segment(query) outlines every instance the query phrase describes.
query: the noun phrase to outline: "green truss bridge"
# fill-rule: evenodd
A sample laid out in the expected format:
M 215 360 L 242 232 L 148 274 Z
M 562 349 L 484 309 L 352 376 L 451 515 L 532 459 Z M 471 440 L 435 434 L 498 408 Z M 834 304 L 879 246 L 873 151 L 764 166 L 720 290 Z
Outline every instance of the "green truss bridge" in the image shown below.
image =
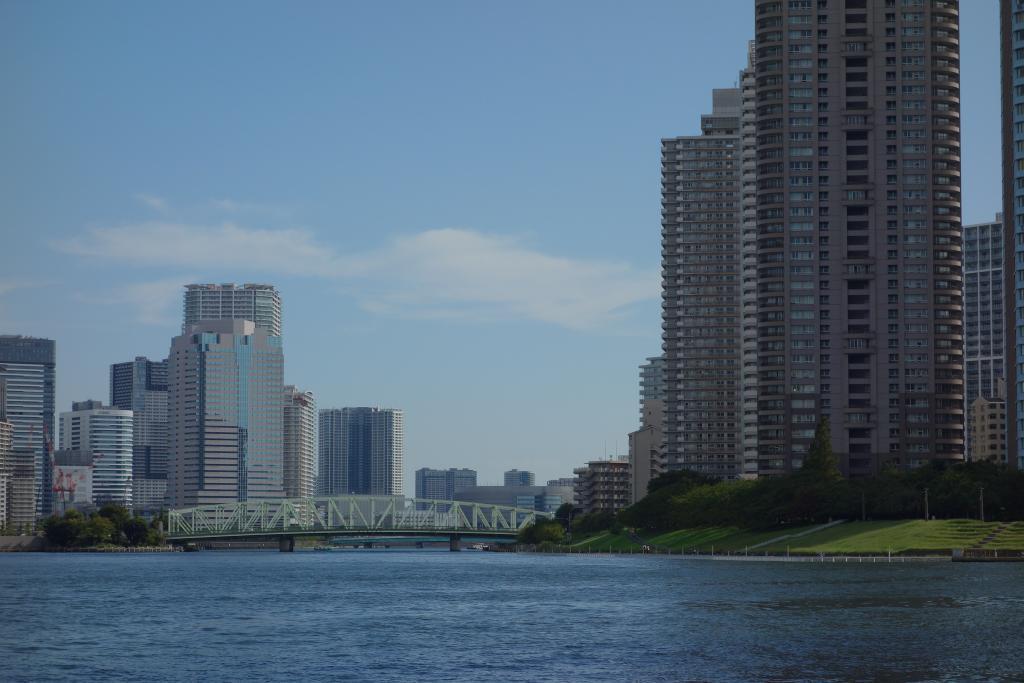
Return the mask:
M 515 537 L 520 529 L 541 517 L 552 516 L 532 509 L 468 502 L 420 499 L 397 496 L 376 496 L 348 495 L 343 496 L 244 501 L 170 510 L 168 517 L 168 540 L 176 545 L 213 540 L 263 540 L 278 538 L 281 551 L 293 551 L 296 536 L 401 536 L 448 537 L 451 550 L 458 550 L 462 535 L 508 541 Z

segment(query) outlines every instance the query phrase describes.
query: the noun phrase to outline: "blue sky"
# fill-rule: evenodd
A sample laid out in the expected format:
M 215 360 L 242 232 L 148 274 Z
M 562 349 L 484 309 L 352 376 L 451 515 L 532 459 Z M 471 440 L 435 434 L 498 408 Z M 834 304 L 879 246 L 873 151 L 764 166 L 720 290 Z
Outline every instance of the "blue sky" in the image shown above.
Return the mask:
M 181 285 L 190 282 L 270 282 L 283 293 L 287 381 L 316 392 L 319 406 L 386 405 L 407 411 L 406 480 L 417 467 L 474 466 L 487 484 L 512 467 L 537 471 L 539 480 L 567 475 L 582 461 L 626 448 L 626 433 L 637 424 L 637 364 L 660 351 L 659 286 L 659 138 L 695 133 L 713 88 L 733 86 L 752 34 L 752 1 L 693 2 L 79 3 L 0 3 L 0 79 L 5 96 L 0 119 L 0 332 L 52 337 L 58 341 L 58 408 L 91 396 L 106 400 L 108 364 L 141 355 L 163 357 L 180 325 Z M 997 11 L 995 0 L 970 0 L 962 11 L 964 216 L 967 223 L 992 219 L 999 202 Z

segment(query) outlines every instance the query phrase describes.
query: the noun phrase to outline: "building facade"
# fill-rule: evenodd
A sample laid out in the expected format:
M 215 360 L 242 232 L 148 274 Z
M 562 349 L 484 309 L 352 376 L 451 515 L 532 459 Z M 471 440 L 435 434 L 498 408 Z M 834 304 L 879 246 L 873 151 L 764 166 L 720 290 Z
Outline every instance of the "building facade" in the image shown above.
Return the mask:
M 491 505 L 499 505 L 553 513 L 563 504 L 573 502 L 573 491 L 570 487 L 547 486 L 468 486 L 455 489 L 454 499 L 463 502 L 472 502 Z
M 12 451 L 13 425 L 4 419 L 3 410 L 3 401 L 0 397 L 0 528 L 6 528 L 8 520 L 8 491 L 10 472 L 12 465 Z
M 36 513 L 41 515 L 48 506 L 50 486 L 47 461 L 55 437 L 56 346 L 53 340 L 11 335 L 0 335 L 0 378 L 6 383 L 8 421 L 13 425 L 12 451 L 33 453 L 35 478 L 33 499 L 37 507 Z
M 689 469 L 727 479 L 737 478 L 742 473 L 741 384 L 741 152 L 741 89 L 713 90 L 713 113 L 701 117 L 701 135 L 662 139 L 662 238 L 664 393 L 664 459 L 668 469 Z
M 535 474 L 532 472 L 514 469 L 504 472 L 504 486 L 535 486 Z
M 629 434 L 630 492 L 630 504 L 635 503 L 646 496 L 650 481 L 665 471 L 663 453 L 663 434 L 664 402 L 660 400 L 649 400 L 644 402 L 644 415 L 641 428 Z
M 36 520 L 39 516 L 36 492 L 38 478 L 35 463 L 38 454 L 33 450 L 12 449 L 7 472 L 7 525 L 10 530 L 16 532 L 26 532 L 34 528 Z
M 631 496 L 630 483 L 630 463 L 626 459 L 589 461 L 584 467 L 573 469 L 576 476 L 574 493 L 575 505 L 585 514 L 597 512 L 615 512 L 629 505 Z
M 189 327 L 203 321 L 219 319 L 241 319 L 253 321 L 257 327 L 267 331 L 270 336 L 282 337 L 281 297 L 273 285 L 261 284 L 245 284 L 238 286 L 232 283 L 225 284 L 191 284 L 185 286 L 182 333 L 188 332 Z
M 645 412 L 644 405 L 645 401 L 654 400 L 663 401 L 665 397 L 665 360 L 663 356 L 648 357 L 646 363 L 639 365 L 639 396 L 640 420 L 642 426 Z
M 994 396 L 988 397 L 982 395 L 977 397 L 970 406 L 970 429 L 972 436 L 971 461 L 984 461 L 1007 465 L 1007 451 L 1006 432 L 1007 412 L 1003 389 L 1004 383 L 1001 378 Z
M 404 426 L 402 410 L 373 407 L 351 407 L 320 410 L 320 481 L 321 495 L 342 495 L 351 494 L 374 495 L 403 495 Z
M 1000 214 L 995 222 L 969 225 L 964 225 L 964 307 L 965 357 L 965 414 L 971 416 L 971 408 L 978 397 L 996 398 L 1001 390 L 999 386 L 1004 376 L 1004 346 L 1003 253 L 1003 228 Z M 967 421 L 967 459 L 973 459 L 972 438 L 975 420 L 971 419 Z
M 758 300 L 758 476 L 783 474 L 801 466 L 820 417 L 827 417 L 842 471 L 851 476 L 873 475 L 887 464 L 907 469 L 934 460 L 956 461 L 964 458 L 964 411 L 960 162 L 958 2 L 950 0 L 915 1 L 855 0 L 847 3 L 779 0 L 756 0 Z
M 93 452 L 88 450 L 61 450 L 54 451 L 52 466 L 53 493 L 51 514 L 61 515 L 72 509 L 85 513 L 96 509 L 93 487 L 94 464 L 98 461 Z
M 1004 264 L 1004 292 L 1005 346 L 1008 380 L 1006 386 L 1008 463 L 1024 470 L 1024 264 L 1024 157 L 1024 0 L 1000 0 L 1002 117 Z
M 349 494 L 348 467 L 342 448 L 342 409 L 320 409 L 319 414 L 318 445 L 318 457 L 317 496 L 335 496 Z
M 203 320 L 172 340 L 168 364 L 168 413 L 169 447 L 168 498 L 172 508 L 283 497 L 283 356 L 280 337 L 274 336 L 247 319 Z
M 285 386 L 283 400 L 284 478 L 284 487 L 285 495 L 290 498 L 315 496 L 315 471 L 317 463 L 317 438 L 316 434 L 317 418 L 315 399 L 312 392 L 300 390 L 293 386 Z
M 121 410 L 104 405 L 99 401 L 88 400 L 72 403 L 72 411 L 60 413 L 61 448 L 65 451 L 78 451 L 92 455 L 92 502 L 98 507 L 106 503 L 114 503 L 132 509 L 132 469 L 134 416 L 131 410 Z
M 454 500 L 456 490 L 477 486 L 477 471 L 466 468 L 450 468 L 445 470 L 425 468 L 421 468 L 415 472 L 415 498 L 438 500 Z
M 117 409 L 133 411 L 132 479 L 133 483 L 133 505 L 137 511 L 153 511 L 161 508 L 166 490 L 169 442 L 167 415 L 167 361 L 153 361 L 141 356 L 127 362 L 112 364 L 110 368 L 110 404 Z

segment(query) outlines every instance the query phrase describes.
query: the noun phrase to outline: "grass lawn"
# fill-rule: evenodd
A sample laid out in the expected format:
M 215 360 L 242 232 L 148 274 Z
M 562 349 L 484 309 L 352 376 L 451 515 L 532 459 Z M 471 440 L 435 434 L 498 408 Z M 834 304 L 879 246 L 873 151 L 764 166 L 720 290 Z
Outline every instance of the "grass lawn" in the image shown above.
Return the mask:
M 1024 522 L 1009 523 L 990 541 L 982 545 L 983 539 L 1002 525 L 998 523 L 964 519 L 951 520 L 920 520 L 848 522 L 795 538 L 779 538 L 808 531 L 812 526 L 779 528 L 771 530 L 751 531 L 728 527 L 685 529 L 644 537 L 646 542 L 661 549 L 707 552 L 743 552 L 746 548 L 778 538 L 777 542 L 751 550 L 755 553 L 762 552 L 803 554 L 858 554 L 865 553 L 877 554 L 909 552 L 947 552 L 956 548 L 982 547 L 999 550 L 1024 550 Z M 621 552 L 638 551 L 642 548 L 625 533 L 616 535 L 606 531 L 573 539 L 572 549 L 579 551 L 606 552 Z
M 1024 550 L 1024 522 L 1015 522 L 1010 524 L 990 542 L 986 544 L 982 547 L 998 550 L 1008 549 L 1013 550 Z
M 956 548 L 967 548 L 978 544 L 999 525 L 971 520 L 908 520 L 906 521 L 849 522 L 795 539 L 766 546 L 764 550 L 781 552 L 787 549 L 794 553 L 875 553 L 915 551 L 946 551 Z
M 641 550 L 641 546 L 633 542 L 626 533 L 615 534 L 605 531 L 583 537 L 576 536 L 570 546 L 573 550 L 597 552 L 620 551 L 624 552 Z

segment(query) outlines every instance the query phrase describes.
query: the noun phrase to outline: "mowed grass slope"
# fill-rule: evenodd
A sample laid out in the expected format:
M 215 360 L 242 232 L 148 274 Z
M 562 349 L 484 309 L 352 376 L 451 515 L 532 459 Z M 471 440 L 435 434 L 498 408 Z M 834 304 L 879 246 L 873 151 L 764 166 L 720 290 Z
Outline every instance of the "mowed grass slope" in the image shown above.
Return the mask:
M 1001 550 L 1024 550 L 1024 521 L 1006 524 L 960 519 L 956 520 L 920 520 L 848 522 L 815 532 L 813 526 L 780 528 L 756 531 L 743 530 L 732 527 L 714 527 L 680 530 L 643 537 L 644 542 L 661 550 L 691 552 L 742 553 L 749 548 L 751 553 L 832 554 L 872 554 L 926 552 L 946 552 L 959 548 L 980 547 Z M 607 531 L 575 539 L 571 546 L 573 550 L 597 552 L 623 552 L 638 551 L 642 548 L 625 533 L 615 534 Z M 768 541 L 774 542 L 752 548 Z
M 763 550 L 780 552 L 788 550 L 792 553 L 876 553 L 918 551 L 947 551 L 957 548 L 966 548 L 978 545 L 999 525 L 971 520 L 904 520 L 906 521 L 849 522 L 801 537 L 766 546 Z

